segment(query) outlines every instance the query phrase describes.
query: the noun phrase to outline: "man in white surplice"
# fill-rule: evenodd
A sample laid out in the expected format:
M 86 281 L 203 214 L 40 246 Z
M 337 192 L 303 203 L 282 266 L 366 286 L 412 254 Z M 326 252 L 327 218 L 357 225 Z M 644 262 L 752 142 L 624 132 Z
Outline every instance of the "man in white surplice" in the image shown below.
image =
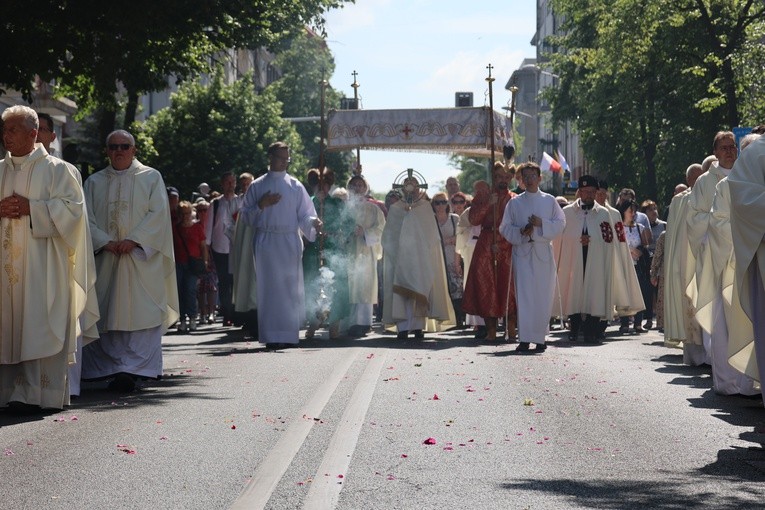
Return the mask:
M 15 411 L 24 412 L 47 408 L 60 409 L 69 403 L 69 390 L 67 382 L 68 363 L 75 350 L 79 324 L 78 318 L 85 310 L 88 282 L 93 278 L 88 276 L 87 221 L 83 192 L 76 175 L 77 170 L 59 159 L 49 156 L 42 144 L 35 144 L 39 123 L 37 114 L 30 108 L 18 105 L 3 111 L 3 142 L 7 153 L 0 165 L 0 226 L 4 242 L 0 254 L 3 270 L 0 274 L 0 407 L 8 406 Z
M 303 244 L 300 233 L 313 242 L 322 223 L 304 186 L 295 178 L 287 174 L 290 159 L 289 146 L 283 142 L 275 142 L 268 147 L 269 171 L 251 184 L 246 194 L 240 213 L 241 219 L 252 225 L 254 230 L 253 249 L 257 279 L 258 327 L 258 340 L 269 348 L 275 348 L 298 344 L 300 327 L 305 319 L 303 269 L 302 262 Z
M 540 167 L 535 163 L 522 163 L 516 171 L 525 185 L 525 192 L 507 203 L 500 229 L 501 234 L 513 245 L 512 256 L 512 268 L 515 286 L 518 318 L 518 334 L 519 344 L 516 351 L 528 351 L 530 342 L 536 344 L 534 350 L 540 352 L 546 349 L 545 338 L 549 330 L 550 316 L 560 315 L 560 311 L 552 312 L 557 285 L 557 271 L 552 246 L 552 240 L 560 235 L 565 227 L 565 215 L 553 196 L 539 190 L 541 175 Z
M 140 163 L 135 157 L 135 138 L 125 130 L 111 132 L 106 141 L 110 165 L 88 178 L 84 185 L 93 245 L 96 255 L 97 278 L 96 285 L 101 316 L 99 323 L 100 339 L 83 348 L 83 380 L 113 378 L 110 387 L 118 391 L 133 391 L 136 378 L 157 378 L 163 374 L 161 337 L 178 318 L 178 298 L 168 195 L 161 173 Z

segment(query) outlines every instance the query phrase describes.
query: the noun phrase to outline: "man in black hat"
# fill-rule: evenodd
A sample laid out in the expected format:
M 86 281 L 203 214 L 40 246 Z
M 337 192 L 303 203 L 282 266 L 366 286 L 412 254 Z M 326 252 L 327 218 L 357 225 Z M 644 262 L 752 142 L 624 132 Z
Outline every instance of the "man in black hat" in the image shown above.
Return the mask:
M 570 324 L 569 341 L 575 341 L 581 329 L 586 342 L 594 342 L 598 337 L 600 320 L 610 320 L 613 314 L 612 293 L 612 267 L 616 241 L 608 210 L 598 204 L 595 200 L 598 182 L 594 176 L 584 175 L 578 179 L 578 198 L 571 204 L 563 209 L 566 220 L 566 226 L 561 237 L 561 242 L 558 260 L 558 274 L 561 296 L 562 314 L 569 317 Z

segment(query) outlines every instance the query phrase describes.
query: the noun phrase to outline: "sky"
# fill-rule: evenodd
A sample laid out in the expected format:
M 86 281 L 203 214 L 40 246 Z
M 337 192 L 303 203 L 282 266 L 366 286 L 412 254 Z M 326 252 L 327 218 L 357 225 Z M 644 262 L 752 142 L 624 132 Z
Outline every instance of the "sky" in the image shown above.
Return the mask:
M 500 112 L 510 102 L 510 93 L 504 88 L 513 71 L 519 67 L 523 59 L 535 57 L 536 50 L 530 43 L 536 29 L 536 2 L 531 0 L 357 0 L 355 4 L 327 13 L 326 20 L 327 41 L 335 60 L 335 73 L 329 80 L 332 87 L 348 97 L 353 97 L 353 71 L 357 71 L 358 91 L 362 109 L 454 107 L 455 92 L 473 92 L 473 106 L 488 105 L 487 65 L 492 64 L 494 109 Z M 448 155 L 385 151 L 360 151 L 363 173 L 375 193 L 386 193 L 398 174 L 410 167 L 424 176 L 431 189 L 442 189 L 447 176 L 458 174 L 455 168 L 449 166 Z

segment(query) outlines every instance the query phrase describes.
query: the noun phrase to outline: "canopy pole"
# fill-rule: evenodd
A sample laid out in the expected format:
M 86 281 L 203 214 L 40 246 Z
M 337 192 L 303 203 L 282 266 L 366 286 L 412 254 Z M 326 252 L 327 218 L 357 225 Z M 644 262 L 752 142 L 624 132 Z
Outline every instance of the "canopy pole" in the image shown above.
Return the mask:
M 491 183 L 490 197 L 494 194 L 494 180 L 495 146 L 494 133 L 494 120 L 493 97 L 493 83 L 495 80 L 492 76 L 492 71 L 493 67 L 490 63 L 487 65 L 488 73 L 486 80 L 488 82 L 489 98 L 489 125 L 490 147 L 490 161 Z M 498 275 L 498 264 L 497 253 L 498 249 L 496 220 L 498 209 L 498 201 L 495 201 L 493 205 L 492 225 L 493 243 L 492 247 L 493 267 L 495 289 L 497 285 Z
M 354 88 L 354 98 L 356 109 L 359 109 L 358 94 L 358 89 L 360 86 L 356 78 L 358 74 L 355 69 L 352 73 L 353 78 L 354 82 L 350 85 Z M 359 176 L 362 172 L 362 168 L 360 158 L 360 149 L 358 146 L 356 149 L 356 168 L 354 174 Z
M 320 134 L 319 157 L 319 189 L 317 194 L 319 198 L 319 217 L 322 222 L 324 221 L 324 201 L 326 197 L 322 197 L 325 174 L 325 125 L 326 121 L 325 116 L 325 90 L 328 84 L 324 77 L 324 72 L 322 69 L 322 79 L 318 82 L 320 89 Z M 319 248 L 318 252 L 319 262 L 319 267 L 323 267 L 323 261 L 324 236 L 322 232 L 319 236 Z

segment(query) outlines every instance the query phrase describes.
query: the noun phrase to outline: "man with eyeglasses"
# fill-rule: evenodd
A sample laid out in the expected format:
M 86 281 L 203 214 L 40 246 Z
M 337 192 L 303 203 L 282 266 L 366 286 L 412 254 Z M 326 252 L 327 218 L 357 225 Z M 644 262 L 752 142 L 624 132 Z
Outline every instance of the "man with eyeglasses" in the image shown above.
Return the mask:
M 163 374 L 161 337 L 179 317 L 179 307 L 168 196 L 165 184 L 159 171 L 141 164 L 136 158 L 135 138 L 125 130 L 117 130 L 108 135 L 106 144 L 110 165 L 89 177 L 84 185 L 94 249 L 96 254 L 97 278 L 96 286 L 101 316 L 99 323 L 100 339 L 83 348 L 83 379 L 111 379 L 110 388 L 123 392 L 133 391 L 138 378 L 158 378 Z
M 0 164 L 0 232 L 3 238 L 3 247 L 0 251 L 0 293 L 2 300 L 0 311 L 0 408 L 8 408 L 10 412 L 22 414 L 48 409 L 60 409 L 69 404 L 70 395 L 67 383 L 68 362 L 75 349 L 78 332 L 78 319 L 85 310 L 88 276 L 87 214 L 85 208 L 82 188 L 75 174 L 77 170 L 57 158 L 49 156 L 41 144 L 36 143 L 39 121 L 36 112 L 29 107 L 17 105 L 3 111 L 3 143 L 7 152 Z
M 248 188 L 240 214 L 240 220 L 251 224 L 254 230 L 253 247 L 257 279 L 258 339 L 270 349 L 287 347 L 299 344 L 299 332 L 305 318 L 305 298 L 302 263 L 303 245 L 301 234 L 312 242 L 323 225 L 304 186 L 295 178 L 287 173 L 290 160 L 290 148 L 285 142 L 275 142 L 268 147 L 269 171 L 254 181 Z
M 698 178 L 693 187 L 688 200 L 687 232 L 691 253 L 695 254 L 694 266 L 687 269 L 695 275 L 695 288 L 687 292 L 693 301 L 699 323 L 703 328 L 701 345 L 684 342 L 684 363 L 694 366 L 702 364 L 711 364 L 711 326 L 704 316 L 699 316 L 698 311 L 705 308 L 703 303 L 699 303 L 699 296 L 713 296 L 715 283 L 709 272 L 713 253 L 709 251 L 708 232 L 710 225 L 711 212 L 718 184 L 725 176 L 729 175 L 737 157 L 737 148 L 734 134 L 729 131 L 720 131 L 715 135 L 713 143 L 713 154 L 718 160 L 711 164 L 707 171 Z M 708 262 L 707 274 L 704 274 L 704 267 Z

